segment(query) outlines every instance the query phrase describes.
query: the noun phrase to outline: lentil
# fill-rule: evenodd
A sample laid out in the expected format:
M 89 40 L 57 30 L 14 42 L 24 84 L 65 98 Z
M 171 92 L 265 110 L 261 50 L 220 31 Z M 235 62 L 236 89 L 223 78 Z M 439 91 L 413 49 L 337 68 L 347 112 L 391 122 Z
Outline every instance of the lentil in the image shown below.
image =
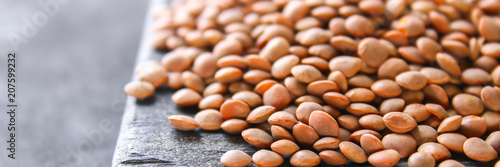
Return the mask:
M 319 136 L 318 134 L 312 127 L 305 124 L 295 124 L 292 129 L 292 133 L 294 137 L 298 143 L 300 145 L 308 147 L 312 146 L 319 138 Z
M 382 116 L 375 114 L 369 114 L 361 117 L 360 118 L 358 122 L 364 128 L 373 130 L 378 131 L 385 129 L 385 124 L 384 124 Z
M 288 140 L 280 140 L 276 141 L 270 146 L 273 151 L 285 157 L 291 156 L 293 154 L 298 151 L 300 150 L 299 146 L 292 141 Z
M 279 125 L 288 129 L 292 129 L 293 126 L 298 123 L 298 122 L 295 116 L 287 112 L 283 111 L 279 111 L 274 113 L 268 118 L 268 122 L 273 125 Z
M 369 155 L 376 152 L 383 150 L 384 150 L 384 146 L 380 139 L 376 136 L 372 134 L 367 134 L 369 133 L 361 135 L 359 142 L 364 151 Z
M 459 115 L 454 115 L 456 116 L 451 116 L 443 120 L 440 124 L 438 129 L 437 130 L 438 133 L 453 132 L 459 129 L 461 124 L 462 120 L 463 117 Z
M 251 126 L 245 120 L 237 119 L 229 119 L 225 121 L 221 124 L 221 129 L 230 134 L 239 134 L 244 130 L 249 128 Z
M 397 164 L 399 162 L 400 156 L 397 151 L 396 151 L 392 149 L 386 149 L 388 150 L 379 151 L 372 154 L 368 157 L 368 161 L 371 165 L 378 166 L 393 166 Z
M 371 78 L 366 75 L 362 74 L 358 74 L 348 79 L 348 84 L 354 87 L 369 88 L 374 82 Z M 362 72 L 365 65 L 365 64 L 364 64 L 361 70 Z
M 483 162 L 490 161 L 496 159 L 498 155 L 494 148 L 481 139 L 476 137 L 472 137 L 472 138 L 467 139 L 464 143 L 463 147 L 465 155 L 470 158 L 474 160 Z
M 314 111 L 310 114 L 309 121 L 309 125 L 314 129 L 315 129 L 319 136 L 328 136 L 337 137 L 339 133 L 338 129 L 339 127 L 337 123 L 334 118 L 327 113 L 323 111 Z
M 359 58 L 354 57 L 342 56 L 338 56 L 329 61 L 329 66 L 331 71 L 335 71 L 337 70 L 341 72 L 346 76 L 344 77 L 351 77 L 357 73 L 361 68 L 363 63 L 363 60 Z
M 191 89 L 187 88 L 183 88 L 175 92 L 172 96 L 172 101 L 179 106 L 193 106 L 197 104 L 201 101 L 202 97 L 195 91 Z
M 197 122 L 192 118 L 187 116 L 181 115 L 171 115 L 173 116 L 169 116 L 168 119 L 171 125 L 175 128 L 182 131 L 190 131 L 195 129 L 199 126 Z
M 290 164 L 294 165 L 295 166 L 314 166 L 318 165 L 321 161 L 321 159 L 317 154 L 312 151 L 308 150 L 300 150 L 293 154 L 291 158 L 290 159 Z
M 350 131 L 355 131 L 361 129 L 361 127 L 358 120 L 360 119 L 357 116 L 348 114 L 346 114 L 339 116 L 337 119 L 339 125 L 344 128 Z M 339 131 L 339 139 L 341 134 L 340 132 L 342 131 Z M 350 139 L 350 133 L 349 135 L 349 141 Z
M 380 113 L 382 116 L 386 115 L 386 114 L 391 112 L 402 111 L 402 110 L 405 106 L 405 100 L 400 98 L 392 98 L 390 99 L 384 100 L 380 105 Z
M 280 140 L 284 139 L 289 140 L 295 142 L 295 140 L 293 136 L 289 131 L 282 127 L 278 125 L 271 125 L 271 133 L 274 139 L 276 140 Z
M 291 70 L 291 74 L 298 80 L 302 82 L 308 83 L 312 83 L 311 82 L 323 79 L 323 77 L 320 71 L 312 66 L 310 65 L 295 65 Z
M 446 133 L 442 134 L 437 137 L 437 141 L 442 145 L 449 149 L 450 151 L 457 152 L 463 152 L 463 146 L 464 142 L 468 139 L 466 137 L 458 133 Z
M 340 108 L 343 107 L 347 106 L 350 102 L 348 98 L 342 94 L 337 92 L 328 92 L 324 94 L 323 95 L 323 100 L 330 105 L 334 107 Z
M 272 106 L 276 108 L 276 110 L 279 110 L 283 108 L 287 105 L 288 105 L 291 100 L 291 98 L 290 94 L 286 88 L 282 85 L 280 84 L 276 84 L 272 86 L 264 93 L 263 94 L 263 104 Z
M 313 144 L 313 148 L 318 151 L 329 150 L 333 150 L 338 149 L 338 146 L 340 142 L 340 140 L 336 138 L 332 137 L 324 137 L 318 140 Z
M 487 127 L 487 124 L 485 119 L 481 117 L 473 115 L 471 115 L 463 117 L 460 127 L 458 131 L 462 134 L 469 138 L 472 137 L 479 137 L 483 135 L 486 131 Z
M 332 81 L 326 80 L 321 80 L 319 81 L 315 81 L 311 83 L 308 84 L 306 88 L 307 92 L 312 95 L 321 97 L 323 95 L 327 92 L 333 91 L 334 92 L 338 92 L 339 90 L 339 89 L 336 83 Z
M 343 141 L 339 144 L 339 148 L 340 150 L 346 158 L 356 163 L 363 163 L 367 161 L 368 159 L 368 158 L 366 154 L 363 149 L 354 143 L 347 141 Z
M 402 158 L 410 156 L 415 150 L 417 148 L 417 144 L 415 140 L 411 135 L 405 134 L 401 134 L 391 133 L 393 134 L 389 134 L 385 135 L 382 139 L 382 142 L 386 150 L 387 149 L 393 149 L 397 151 L 400 155 Z
M 263 149 L 261 149 L 253 154 L 252 157 L 253 163 L 254 163 L 259 166 L 278 166 L 283 163 L 284 160 L 282 156 L 275 152 Z
M 417 124 L 415 120 L 409 115 L 404 113 L 396 112 L 391 112 L 383 116 L 383 120 L 387 128 L 394 132 L 399 133 L 405 133 L 410 131 L 417 126 Z
M 494 148 L 497 153 L 499 153 L 500 151 L 500 142 L 499 144 L 500 138 L 500 131 L 496 131 L 492 133 L 487 137 L 488 138 L 484 141 L 488 144 Z
M 281 79 L 286 77 L 291 74 L 291 70 L 294 66 L 299 64 L 299 59 L 297 56 L 293 55 L 288 55 L 283 57 L 282 57 L 277 60 L 273 64 L 271 69 L 271 73 L 273 77 L 277 79 Z
M 271 135 L 270 135 L 266 132 L 260 129 L 254 128 L 251 128 L 244 130 L 241 134 L 244 140 L 250 144 L 257 147 L 264 148 L 269 148 L 272 143 L 273 143 L 273 139 Z
M 486 120 L 487 126 L 487 132 L 492 132 L 500 130 L 498 129 L 500 122 L 500 114 L 499 112 L 491 111 L 486 111 L 481 114 L 481 117 Z
M 453 98 L 452 103 L 455 110 L 462 115 L 466 116 L 467 115 L 478 115 L 482 113 L 484 109 L 483 103 L 482 103 L 481 99 L 475 96 L 467 94 L 458 94 Z
M 330 150 L 324 150 L 319 153 L 320 158 L 326 163 L 330 165 L 344 165 L 348 161 L 346 157 L 342 154 L 336 151 Z
M 265 122 L 272 113 L 274 113 L 276 108 L 272 106 L 260 106 L 251 111 L 246 118 L 247 122 L 252 123 L 260 123 Z
M 439 167 L 465 167 L 464 165 L 457 161 L 455 160 L 449 159 L 447 160 L 446 160 L 442 162 L 437 166 Z
M 133 81 L 129 83 L 124 87 L 124 91 L 129 95 L 140 99 L 146 98 L 154 94 L 154 87 L 151 83 L 143 81 Z
M 257 94 L 253 92 L 249 91 L 240 91 L 236 93 L 232 96 L 232 99 L 237 100 L 243 101 L 244 102 L 250 106 L 248 107 L 254 108 L 259 106 L 263 104 L 261 97 Z
M 206 109 L 208 110 L 203 110 L 199 112 L 194 116 L 194 120 L 198 123 L 199 127 L 204 130 L 217 130 L 221 128 L 221 123 L 222 125 L 223 119 L 221 113 L 216 110 L 212 109 Z
M 414 138 L 417 142 L 417 145 L 421 145 L 428 142 L 435 142 L 438 135 L 438 134 L 434 128 L 430 126 L 426 125 L 419 125 L 413 129 L 410 133 Z
M 415 152 L 417 153 L 413 153 L 408 159 L 408 166 L 411 167 L 429 166 L 435 166 L 435 160 L 433 156 L 427 153 L 423 152 Z
M 220 161 L 223 165 L 228 166 L 246 166 L 251 164 L 252 162 L 252 158 L 247 154 L 246 153 L 239 150 L 231 150 L 229 151 L 228 151 L 222 155 Z
M 451 157 L 451 154 L 447 148 L 442 145 L 438 143 L 430 142 L 428 142 L 423 144 L 418 148 L 418 152 L 424 152 L 429 154 L 433 156 L 436 161 L 440 161 L 448 159 Z
M 426 86 L 427 82 L 427 79 L 425 75 L 419 72 L 415 71 L 410 71 L 406 72 L 403 72 L 396 76 L 395 80 L 401 87 L 412 90 L 417 90 L 421 89 Z

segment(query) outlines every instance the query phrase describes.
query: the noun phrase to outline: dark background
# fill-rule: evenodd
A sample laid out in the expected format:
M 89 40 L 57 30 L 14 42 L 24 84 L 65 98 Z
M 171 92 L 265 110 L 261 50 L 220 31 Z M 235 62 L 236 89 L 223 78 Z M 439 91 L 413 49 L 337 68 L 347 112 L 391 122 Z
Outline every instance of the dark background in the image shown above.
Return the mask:
M 22 20 L 30 20 L 44 10 L 38 2 L 58 1 L 52 0 L 19 1 L 15 0 L 0 0 L 0 79 L 0 105 L 0 166 L 110 166 L 123 112 L 123 106 L 127 96 L 123 92 L 123 87 L 131 78 L 147 7 L 149 1 L 143 0 L 133 1 L 111 0 L 68 0 L 66 4 L 57 3 L 59 7 L 54 16 L 49 16 L 46 25 L 36 27 L 37 32 L 33 37 L 27 38 L 27 43 L 19 45 L 17 64 L 17 99 L 19 106 L 16 115 L 16 160 L 7 159 L 8 122 L 7 105 L 7 54 L 14 50 L 8 36 L 13 33 L 21 35 L 22 28 L 26 23 Z

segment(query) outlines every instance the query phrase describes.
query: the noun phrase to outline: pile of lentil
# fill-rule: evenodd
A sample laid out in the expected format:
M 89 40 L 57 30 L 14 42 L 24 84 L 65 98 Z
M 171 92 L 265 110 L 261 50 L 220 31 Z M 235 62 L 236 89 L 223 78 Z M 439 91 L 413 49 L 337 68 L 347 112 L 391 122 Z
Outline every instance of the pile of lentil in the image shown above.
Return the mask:
M 155 88 L 165 86 L 172 89 L 178 89 L 172 96 L 172 101 L 179 106 L 198 106 L 200 111 L 193 117 L 174 115 L 167 118 L 177 130 L 190 131 L 199 128 L 210 131 L 221 129 L 227 133 L 241 135 L 246 142 L 261 149 L 251 156 L 239 150 L 228 151 L 219 160 L 225 166 L 245 166 L 253 163 L 259 166 L 278 166 L 287 158 L 293 166 L 314 166 L 322 162 L 331 165 L 342 165 L 350 161 L 357 163 L 369 163 L 375 166 L 393 166 L 402 158 L 408 157 L 408 166 L 464 166 L 452 158 L 451 152 L 463 153 L 472 160 L 484 162 L 496 160 L 500 151 L 500 21 L 500 0 L 274 0 L 270 1 L 250 0 L 187 0 L 174 2 L 170 6 L 159 8 L 152 13 L 155 23 L 152 43 L 155 49 L 169 51 L 160 62 L 152 60 L 140 63 L 134 71 L 138 79 L 125 85 L 125 93 L 140 99 L 154 95 Z

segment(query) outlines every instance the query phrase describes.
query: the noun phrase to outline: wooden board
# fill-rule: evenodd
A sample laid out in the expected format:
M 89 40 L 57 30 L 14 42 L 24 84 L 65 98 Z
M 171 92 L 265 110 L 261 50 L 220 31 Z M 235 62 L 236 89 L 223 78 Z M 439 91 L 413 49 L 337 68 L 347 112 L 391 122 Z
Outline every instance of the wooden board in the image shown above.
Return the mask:
M 176 106 L 171 100 L 171 96 L 174 91 L 166 88 L 159 88 L 152 97 L 142 101 L 138 101 L 132 97 L 128 97 L 121 127 L 120 133 L 115 150 L 112 165 L 113 167 L 142 166 L 222 166 L 219 160 L 223 153 L 229 150 L 238 149 L 243 151 L 251 155 L 258 149 L 249 145 L 242 139 L 240 135 L 229 135 L 220 130 L 218 131 L 205 131 L 199 129 L 193 132 L 184 132 L 175 130 L 168 122 L 167 117 L 171 115 L 180 114 L 193 116 L 198 110 L 195 108 L 181 108 Z M 142 41 L 137 60 L 137 63 L 147 60 L 160 60 L 165 53 L 158 52 L 153 49 L 150 40 L 152 29 L 152 19 L 149 14 L 146 18 Z M 497 161 L 486 163 L 480 163 L 470 160 L 462 154 L 454 154 L 453 158 L 458 159 L 467 166 L 492 166 Z M 156 4 L 161 3 L 167 3 L 167 0 L 151 0 L 150 9 Z M 344 166 L 370 166 L 368 163 L 362 164 L 349 163 Z M 397 166 L 406 166 L 406 159 L 402 159 Z M 290 166 L 285 158 L 285 163 L 281 166 Z

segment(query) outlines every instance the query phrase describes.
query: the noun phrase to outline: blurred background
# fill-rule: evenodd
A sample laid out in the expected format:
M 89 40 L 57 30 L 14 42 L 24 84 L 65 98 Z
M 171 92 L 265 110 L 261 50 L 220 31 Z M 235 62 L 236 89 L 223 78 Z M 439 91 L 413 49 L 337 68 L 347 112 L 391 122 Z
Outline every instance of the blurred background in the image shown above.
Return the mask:
M 123 112 L 123 107 L 126 97 L 122 87 L 131 79 L 135 59 L 138 51 L 143 23 L 149 1 L 89 0 L 45 0 L 31 1 L 1 0 L 0 5 L 0 79 L 0 101 L 0 166 L 110 166 Z M 7 106 L 7 54 L 15 49 L 11 43 L 15 40 L 19 40 L 17 55 L 17 96 L 18 110 L 16 114 L 16 160 L 7 157 L 8 123 Z

